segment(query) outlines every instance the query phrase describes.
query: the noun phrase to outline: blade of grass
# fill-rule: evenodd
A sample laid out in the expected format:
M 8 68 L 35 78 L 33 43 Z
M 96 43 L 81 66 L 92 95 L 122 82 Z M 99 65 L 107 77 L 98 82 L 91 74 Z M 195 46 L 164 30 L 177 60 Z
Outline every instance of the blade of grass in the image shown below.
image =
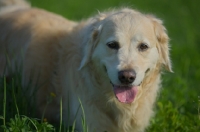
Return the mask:
M 79 101 L 83 115 L 82 118 L 82 122 L 83 132 L 88 132 L 88 128 L 86 124 L 86 121 L 84 109 L 80 99 L 79 97 Z
M 200 119 L 200 96 L 198 96 L 199 100 L 198 99 L 199 104 L 198 109 L 199 121 Z
M 46 104 L 42 115 L 41 122 L 41 123 L 44 122 L 44 114 L 45 116 L 46 109 L 48 105 L 49 104 Z
M 51 102 L 52 101 L 51 97 L 47 99 L 47 102 L 43 111 L 41 122 L 41 124 L 44 120 L 45 113 L 48 106 Z
M 23 117 L 31 122 L 32 124 L 35 128 L 37 132 L 38 132 L 38 129 L 36 125 L 33 121 L 33 120 L 26 116 L 21 116 Z
M 17 104 L 16 97 L 14 92 L 14 88 L 15 84 L 14 86 L 15 83 L 13 77 L 12 80 L 12 92 L 14 99 L 15 106 L 17 111 L 18 117 L 21 116 L 19 114 L 19 110 Z
M 75 130 L 76 122 L 76 118 L 78 114 L 79 110 L 81 106 L 79 104 L 79 106 L 76 112 L 74 121 L 72 127 L 72 132 L 76 131 Z
M 62 128 L 62 98 L 61 96 L 60 103 L 60 125 L 59 132 L 61 132 Z
M 76 123 L 76 119 L 75 119 L 72 126 L 72 132 L 74 132 L 76 124 L 74 123 Z
M 67 132 L 71 131 L 69 129 L 70 114 L 70 109 L 69 106 L 70 106 L 69 102 L 70 104 L 69 99 L 69 92 L 68 94 L 67 98 L 68 96 L 68 100 L 67 109 L 68 109 L 67 116 L 68 117 L 67 122 Z
M 4 101 L 3 106 L 3 122 L 4 128 L 6 125 L 6 120 L 5 122 L 6 118 L 6 77 L 4 75 L 4 99 L 3 103 Z M 5 129 L 3 130 L 6 131 Z

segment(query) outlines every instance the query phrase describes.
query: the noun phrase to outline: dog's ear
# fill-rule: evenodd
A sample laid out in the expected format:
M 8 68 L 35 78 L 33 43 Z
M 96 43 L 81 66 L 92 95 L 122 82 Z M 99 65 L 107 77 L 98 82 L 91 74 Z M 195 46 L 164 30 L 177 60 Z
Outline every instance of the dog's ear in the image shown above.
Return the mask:
M 157 45 L 156 44 L 160 57 L 160 61 L 168 71 L 173 72 L 171 67 L 171 63 L 169 53 L 169 46 L 168 41 L 169 43 L 169 38 L 166 32 L 166 30 L 164 26 L 162 25 L 162 21 L 158 19 L 153 16 L 148 16 L 152 21 L 154 27 L 154 31 L 158 42 Z
M 78 70 L 81 70 L 90 60 L 93 52 L 95 48 L 97 43 L 98 43 L 100 31 L 101 31 L 101 26 L 97 27 L 99 28 L 95 28 L 95 26 L 93 30 L 92 28 L 92 32 L 88 40 L 87 41 L 83 50 L 84 50 L 83 53 L 84 55 L 81 61 L 80 66 Z
M 85 34 L 90 34 L 89 40 L 88 38 L 87 38 L 83 53 L 84 55 L 81 61 L 81 63 L 78 70 L 81 70 L 90 60 L 93 52 L 95 48 L 97 43 L 98 43 L 100 33 L 102 29 L 102 26 L 101 21 L 105 19 L 107 15 L 103 13 L 98 12 L 100 13 L 92 19 L 91 22 L 90 27 L 88 27 L 88 32 L 90 32 Z

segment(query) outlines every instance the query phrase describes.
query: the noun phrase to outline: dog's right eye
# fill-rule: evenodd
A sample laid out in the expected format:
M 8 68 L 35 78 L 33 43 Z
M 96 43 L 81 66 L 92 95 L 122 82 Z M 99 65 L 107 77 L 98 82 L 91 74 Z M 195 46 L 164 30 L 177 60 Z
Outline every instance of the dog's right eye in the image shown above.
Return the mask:
M 147 44 L 143 43 L 141 43 L 140 45 L 139 43 L 138 49 L 141 51 L 145 51 L 149 48 Z
M 115 41 L 110 41 L 112 42 L 108 42 L 107 45 L 109 48 L 117 50 L 119 49 L 119 43 Z

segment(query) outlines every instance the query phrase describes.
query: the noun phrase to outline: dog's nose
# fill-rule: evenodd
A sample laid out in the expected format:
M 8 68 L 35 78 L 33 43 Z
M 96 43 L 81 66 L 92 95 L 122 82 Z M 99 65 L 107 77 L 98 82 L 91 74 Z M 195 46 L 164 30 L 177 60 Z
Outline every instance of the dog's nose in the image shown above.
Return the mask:
M 122 84 L 129 84 L 133 83 L 136 77 L 136 74 L 134 70 L 122 70 L 124 71 L 119 71 L 118 74 L 118 78 Z

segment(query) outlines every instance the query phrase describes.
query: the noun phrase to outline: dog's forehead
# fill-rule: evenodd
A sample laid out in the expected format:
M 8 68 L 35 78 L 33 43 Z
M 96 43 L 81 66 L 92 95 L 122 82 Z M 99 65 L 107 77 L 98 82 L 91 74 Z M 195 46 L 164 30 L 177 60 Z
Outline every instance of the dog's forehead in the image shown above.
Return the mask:
M 104 30 L 107 36 L 114 35 L 116 38 L 121 39 L 130 40 L 136 39 L 139 41 L 145 39 L 146 39 L 150 41 L 155 41 L 156 39 L 156 38 L 152 21 L 149 18 L 142 14 L 138 13 L 120 13 L 122 14 L 117 14 L 112 16 L 105 21 L 104 26 Z

